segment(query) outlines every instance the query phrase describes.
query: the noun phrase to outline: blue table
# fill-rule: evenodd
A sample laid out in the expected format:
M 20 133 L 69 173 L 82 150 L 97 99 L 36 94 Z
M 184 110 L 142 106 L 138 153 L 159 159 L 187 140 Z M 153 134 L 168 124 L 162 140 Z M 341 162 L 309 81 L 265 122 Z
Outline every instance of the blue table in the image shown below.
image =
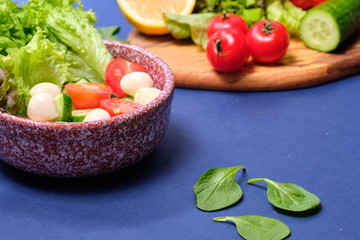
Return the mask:
M 196 239 L 216 240 L 221 239 L 241 239 L 232 223 L 216 223 L 211 218 L 223 216 L 260 215 L 275 218 L 287 224 L 291 230 L 291 236 L 287 239 L 344 239 L 348 240 L 359 239 L 360 205 L 360 151 L 359 147 L 360 133 L 360 74 L 331 83 L 307 89 L 272 92 L 223 92 L 182 89 L 175 90 L 170 126 L 160 146 L 138 164 L 113 174 L 87 179 L 63 180 L 34 176 L 0 163 L 0 239 L 77 239 L 111 239 L 169 239 L 173 240 Z M 192 188 L 197 180 L 206 170 L 216 167 L 229 167 L 244 164 L 247 170 L 236 173 L 236 179 L 245 194 L 239 204 L 221 211 L 213 212 L 204 212 L 196 208 Z M 252 185 L 246 184 L 249 178 L 265 177 L 276 181 L 296 183 L 319 197 L 322 201 L 321 208 L 307 214 L 289 214 L 275 209 L 266 199 L 266 184 L 260 183 Z M 98 27 L 116 25 L 123 27 L 119 36 L 125 38 L 132 28 L 123 17 L 114 0 L 99 1 L 88 0 L 83 2 L 85 9 L 92 9 L 97 13 Z

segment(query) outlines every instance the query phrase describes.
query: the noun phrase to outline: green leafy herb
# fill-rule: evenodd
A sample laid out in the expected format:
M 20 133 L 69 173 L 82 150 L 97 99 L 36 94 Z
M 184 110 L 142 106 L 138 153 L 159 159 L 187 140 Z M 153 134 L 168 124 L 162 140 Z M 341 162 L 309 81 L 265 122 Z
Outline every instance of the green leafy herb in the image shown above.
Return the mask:
M 244 169 L 244 166 L 234 166 L 236 167 L 222 168 L 214 168 L 210 169 L 203 174 L 198 180 L 194 186 L 193 190 L 195 194 L 195 202 L 197 207 L 202 210 L 207 211 L 213 211 L 225 208 L 235 203 L 241 199 L 242 195 L 242 191 L 240 187 L 235 180 L 235 175 L 240 169 Z
M 257 178 L 255 179 L 251 179 L 247 182 L 250 183 L 265 181 L 268 184 L 267 193 L 268 200 L 276 207 L 290 211 L 301 212 L 299 211 L 304 211 L 312 209 L 316 207 L 320 204 L 320 199 L 315 195 L 307 191 L 301 187 L 295 184 L 289 183 L 281 183 L 271 180 L 264 178 Z
M 299 30 L 300 22 L 303 16 L 305 15 L 306 11 L 302 10 L 302 9 L 295 6 L 291 1 L 287 0 L 266 0 L 265 2 L 267 18 L 269 19 L 278 21 L 282 23 L 287 29 L 289 33 L 293 36 L 298 35 Z
M 99 35 L 103 38 L 101 39 L 107 40 L 118 41 L 126 43 L 130 43 L 128 42 L 130 41 L 122 39 L 116 36 L 120 31 L 120 27 L 118 26 L 108 26 L 110 27 L 105 27 L 97 28 Z
M 167 13 L 163 13 L 163 17 L 166 25 L 173 37 L 180 39 L 186 39 L 191 37 L 192 41 L 204 49 L 206 49 L 206 47 L 208 40 L 206 29 L 208 24 L 213 17 L 218 15 L 214 13 L 202 13 L 187 15 L 182 15 Z
M 112 57 L 94 26 L 96 19 L 95 15 L 91 10 L 84 11 L 81 2 L 77 0 L 29 0 L 28 4 L 18 7 L 16 3 L 9 0 L 1 0 L 0 5 L 0 67 L 4 70 L 7 77 L 0 80 L 0 110 L 5 111 L 22 116 L 26 116 L 26 106 L 30 96 L 29 91 L 35 84 L 43 81 L 52 82 L 60 87 L 65 82 L 85 77 L 91 81 L 103 83 L 105 78 L 105 70 Z
M 271 218 L 261 216 L 253 215 L 245 215 L 247 216 L 229 217 L 222 217 L 214 218 L 214 221 L 221 222 L 230 221 L 234 222 L 237 228 L 238 232 L 244 239 L 251 240 L 259 240 L 270 239 L 274 240 L 286 238 L 290 234 L 290 230 L 288 226 L 282 222 L 278 220 Z

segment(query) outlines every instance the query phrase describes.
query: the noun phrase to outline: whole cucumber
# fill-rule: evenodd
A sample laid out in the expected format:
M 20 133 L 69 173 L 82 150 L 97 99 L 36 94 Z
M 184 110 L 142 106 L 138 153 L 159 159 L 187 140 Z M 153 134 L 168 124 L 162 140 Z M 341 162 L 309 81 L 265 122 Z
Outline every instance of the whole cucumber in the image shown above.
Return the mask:
M 329 52 L 335 50 L 338 46 L 358 29 L 360 28 L 360 0 L 328 0 L 309 10 L 302 19 L 300 25 L 300 37 L 306 46 L 312 49 L 324 52 Z

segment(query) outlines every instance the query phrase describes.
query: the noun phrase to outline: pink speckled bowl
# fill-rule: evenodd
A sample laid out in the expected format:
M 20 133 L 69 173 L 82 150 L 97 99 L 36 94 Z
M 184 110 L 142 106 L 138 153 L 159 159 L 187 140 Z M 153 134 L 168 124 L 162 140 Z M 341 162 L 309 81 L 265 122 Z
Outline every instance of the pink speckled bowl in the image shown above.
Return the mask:
M 90 122 L 72 123 L 39 122 L 14 116 L 4 113 L 0 113 L 0 159 L 16 168 L 35 174 L 56 177 L 75 177 L 92 176 L 112 172 L 136 163 L 152 151 L 160 142 L 168 126 L 174 90 L 174 77 L 168 65 L 155 55 L 139 47 L 112 41 L 104 41 L 114 58 L 123 58 L 129 61 L 137 62 L 145 68 L 153 79 L 155 87 L 161 89 L 160 95 L 149 104 L 133 112 L 108 119 Z

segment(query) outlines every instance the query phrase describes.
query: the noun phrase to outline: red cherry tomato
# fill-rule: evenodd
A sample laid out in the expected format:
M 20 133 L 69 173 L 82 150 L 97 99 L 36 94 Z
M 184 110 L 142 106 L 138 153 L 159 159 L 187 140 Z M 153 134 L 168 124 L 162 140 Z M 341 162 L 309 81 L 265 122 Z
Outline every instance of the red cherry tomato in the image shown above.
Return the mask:
M 327 1 L 325 0 L 290 0 L 295 6 L 304 9 L 302 10 L 307 10 L 317 5 L 322 2 Z
M 101 108 L 107 111 L 112 117 L 133 111 L 143 106 L 140 104 L 136 103 L 126 100 L 114 98 L 110 98 L 108 99 L 102 99 L 100 102 L 100 108 Z
M 209 23 L 207 27 L 207 34 L 209 38 L 216 32 L 223 29 L 231 29 L 242 32 L 244 34 L 246 34 L 248 27 L 246 22 L 244 19 L 237 15 L 228 13 L 224 13 L 224 14 L 214 17 Z
M 95 108 L 99 107 L 101 99 L 109 98 L 112 93 L 111 87 L 105 84 L 95 83 L 70 83 L 65 85 L 65 93 L 66 93 L 72 96 L 73 104 L 75 108 L 80 109 L 86 109 Z
M 208 60 L 217 71 L 224 72 L 231 72 L 239 70 L 247 61 L 249 56 L 249 53 L 245 35 L 239 32 L 228 29 L 220 30 L 213 34 L 209 40 L 206 51 Z
M 263 20 L 254 24 L 249 30 L 247 34 L 247 39 L 251 56 L 253 57 L 255 61 L 262 63 L 273 63 L 281 59 L 285 54 L 288 48 L 290 40 L 289 34 L 286 28 L 280 23 L 276 21 Z
M 146 70 L 140 65 L 136 63 L 127 61 L 123 59 L 113 59 L 108 65 L 106 69 L 105 76 L 105 83 L 109 85 L 113 89 L 113 93 L 118 97 L 120 98 L 124 97 L 128 95 L 122 91 L 120 84 L 120 82 L 123 76 L 129 73 L 134 72 L 146 72 Z

